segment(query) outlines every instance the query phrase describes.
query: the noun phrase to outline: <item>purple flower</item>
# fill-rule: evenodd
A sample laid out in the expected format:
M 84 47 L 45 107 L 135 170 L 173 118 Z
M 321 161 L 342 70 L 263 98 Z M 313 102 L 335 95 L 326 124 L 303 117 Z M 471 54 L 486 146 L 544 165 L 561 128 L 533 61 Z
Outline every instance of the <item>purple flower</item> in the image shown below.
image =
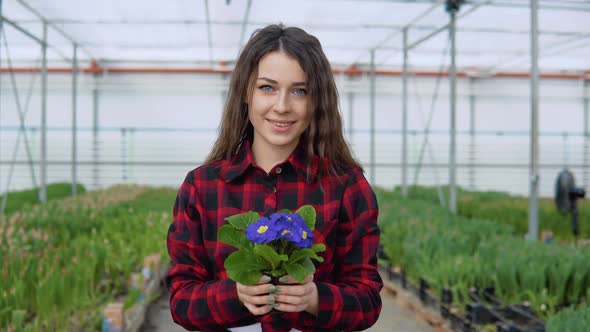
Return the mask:
M 280 238 L 280 234 L 281 230 L 277 222 L 272 220 L 265 217 L 263 217 L 258 220 L 250 225 L 246 229 L 246 238 L 256 244 L 267 243 Z
M 280 237 L 289 241 L 301 248 L 310 248 L 313 241 L 313 233 L 299 214 L 295 213 L 276 213 L 270 216 L 271 221 L 275 221 L 280 232 Z

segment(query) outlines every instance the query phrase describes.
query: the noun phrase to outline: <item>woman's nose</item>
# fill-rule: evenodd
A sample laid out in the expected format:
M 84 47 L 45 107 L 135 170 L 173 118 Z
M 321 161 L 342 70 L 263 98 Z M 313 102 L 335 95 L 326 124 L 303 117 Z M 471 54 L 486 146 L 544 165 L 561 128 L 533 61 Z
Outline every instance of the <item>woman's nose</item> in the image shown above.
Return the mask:
M 283 113 L 288 112 L 290 107 L 289 104 L 289 94 L 287 93 L 280 93 L 275 103 L 273 108 L 275 112 L 279 113 Z

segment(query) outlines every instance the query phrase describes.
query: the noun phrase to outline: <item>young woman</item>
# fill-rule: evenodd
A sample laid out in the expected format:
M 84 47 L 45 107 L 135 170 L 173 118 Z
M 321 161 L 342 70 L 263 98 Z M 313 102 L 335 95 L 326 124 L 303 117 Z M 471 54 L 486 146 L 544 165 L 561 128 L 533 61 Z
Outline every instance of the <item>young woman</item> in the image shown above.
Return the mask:
M 366 329 L 375 323 L 381 310 L 380 291 L 383 285 L 377 270 L 376 251 L 379 243 L 378 212 L 375 196 L 344 138 L 336 88 L 330 65 L 317 39 L 299 28 L 271 25 L 254 33 L 238 58 L 232 77 L 218 137 L 206 162 L 188 174 L 178 193 L 167 240 L 172 265 L 167 278 L 173 320 L 187 329 L 209 331 L 349 331 Z M 233 251 L 232 247 L 217 241 L 217 232 L 228 216 L 249 211 L 269 215 L 282 209 L 295 210 L 305 204 L 312 204 L 318 213 L 313 241 L 326 244 L 323 263 L 316 264 L 316 273 L 300 284 L 290 277 L 283 278 L 284 285 L 276 286 L 269 284 L 270 278 L 262 277 L 258 285 L 246 286 L 228 279 L 223 260 Z M 283 314 L 267 315 L 273 308 Z

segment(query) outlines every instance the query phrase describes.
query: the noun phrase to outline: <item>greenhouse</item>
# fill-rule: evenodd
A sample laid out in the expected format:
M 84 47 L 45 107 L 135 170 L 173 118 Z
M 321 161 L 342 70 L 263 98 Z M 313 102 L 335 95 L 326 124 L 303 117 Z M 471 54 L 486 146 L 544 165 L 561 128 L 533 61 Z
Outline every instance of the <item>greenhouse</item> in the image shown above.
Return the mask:
M 0 0 L 0 258 L 0 331 L 138 331 L 229 330 L 242 326 L 224 293 L 187 304 L 176 298 L 180 257 L 172 243 L 203 253 L 211 283 L 230 281 L 234 301 L 237 274 L 220 259 L 241 252 L 257 254 L 257 258 L 305 285 L 313 284 L 319 303 L 313 319 L 275 318 L 292 323 L 286 331 L 347 330 L 390 331 L 588 331 L 590 324 L 590 73 L 590 2 L 582 0 L 325 0 L 276 1 L 264 0 L 75 1 L 71 0 Z M 302 127 L 290 152 L 264 167 L 255 137 L 267 137 L 255 121 L 253 101 L 241 101 L 248 113 L 242 118 L 227 116 L 242 85 L 252 99 L 259 95 L 246 75 L 264 72 L 263 56 L 247 74 L 246 52 L 262 29 L 274 24 L 300 28 L 318 39 L 330 66 L 309 68 L 296 54 L 316 54 L 313 42 L 289 46 L 286 29 L 278 51 L 304 75 L 304 98 L 290 94 L 270 111 L 277 115 L 282 104 L 294 118 L 297 105 L 315 105 L 307 127 Z M 302 221 L 300 241 L 318 240 L 294 263 L 275 247 L 271 254 L 246 241 L 247 226 L 290 212 Z M 257 160 L 248 166 L 266 176 L 249 186 L 249 169 L 214 175 L 208 167 L 223 135 L 239 138 L 232 161 L 244 150 Z M 366 259 L 382 282 L 380 310 L 352 310 L 357 305 L 375 302 L 345 293 L 371 284 L 368 271 L 350 271 L 340 263 Z M 179 208 L 186 208 L 202 226 L 189 226 L 192 235 L 180 234 Z M 271 122 L 274 138 L 299 130 L 300 121 Z M 336 271 L 362 274 L 364 279 L 322 280 L 331 263 Z M 346 162 L 347 149 L 363 171 L 344 182 L 330 171 L 354 173 Z M 374 211 L 376 242 L 351 243 L 354 233 L 367 242 L 371 225 L 360 222 Z M 342 290 L 342 307 L 324 302 L 326 288 Z M 315 282 L 302 282 L 293 266 L 315 270 Z M 265 331 L 283 331 L 242 305 Z M 261 88 L 276 88 L 293 73 L 281 68 L 280 75 Z M 331 85 L 313 85 L 332 76 L 337 92 L 333 103 L 327 102 Z M 307 169 L 294 161 L 299 150 L 308 152 Z M 335 241 L 326 227 L 351 231 Z M 290 174 L 307 173 L 307 181 L 288 183 Z M 338 118 L 322 118 L 320 108 L 337 110 Z M 343 137 L 343 141 L 312 142 L 312 138 Z M 320 160 L 317 173 L 311 174 L 312 156 Z M 322 184 L 320 192 L 313 189 L 313 174 Z M 189 318 L 184 322 L 178 308 L 186 306 Z M 335 250 L 328 241 L 352 246 Z M 258 233 L 275 228 L 264 223 Z M 249 276 L 262 277 L 260 268 Z M 230 187 L 236 178 L 242 187 Z M 189 241 L 201 241 L 201 250 Z

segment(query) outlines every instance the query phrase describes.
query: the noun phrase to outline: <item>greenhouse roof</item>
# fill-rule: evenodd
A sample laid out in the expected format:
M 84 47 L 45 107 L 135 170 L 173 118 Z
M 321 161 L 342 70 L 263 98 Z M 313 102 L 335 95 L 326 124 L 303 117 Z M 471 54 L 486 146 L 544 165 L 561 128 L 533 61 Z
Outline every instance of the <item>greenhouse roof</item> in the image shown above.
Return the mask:
M 3 2 L 2 15 L 4 19 L 1 60 L 4 68 L 10 58 L 10 66 L 38 66 L 41 58 L 40 41 L 43 37 L 43 20 L 48 23 L 48 67 L 70 66 L 74 41 L 78 46 L 78 57 L 81 66 L 89 65 L 94 58 L 101 67 L 192 67 L 217 68 L 234 62 L 240 48 L 255 30 L 271 23 L 299 26 L 319 38 L 329 59 L 335 67 L 347 68 L 351 66 L 369 67 L 371 50 L 375 50 L 375 63 L 378 68 L 401 68 L 404 30 L 407 26 L 408 45 L 424 40 L 409 51 L 409 62 L 412 68 L 437 69 L 449 63 L 449 32 L 445 27 L 449 21 L 449 15 L 445 9 L 445 1 L 419 0 L 362 1 L 358 0 L 319 1 L 315 0 L 282 1 L 270 0 L 101 0 L 15 0 Z M 456 62 L 459 69 L 486 72 L 529 70 L 531 41 L 530 26 L 530 0 L 467 0 L 457 13 Z M 578 0 L 539 0 L 539 66 L 542 71 L 585 73 L 590 69 L 590 2 Z

